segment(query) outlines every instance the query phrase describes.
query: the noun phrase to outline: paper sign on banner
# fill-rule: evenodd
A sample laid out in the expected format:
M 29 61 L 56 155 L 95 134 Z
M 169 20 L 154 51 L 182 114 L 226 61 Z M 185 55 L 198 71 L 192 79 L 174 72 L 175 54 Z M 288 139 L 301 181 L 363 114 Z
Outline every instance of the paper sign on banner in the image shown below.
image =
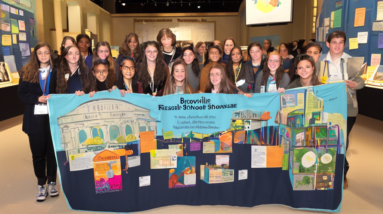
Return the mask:
M 25 31 L 25 21 L 19 20 L 18 19 L 19 29 L 21 31 Z
M 360 27 L 365 25 L 366 8 L 357 8 L 356 7 L 355 12 L 354 27 Z
M 13 14 L 18 15 L 18 9 L 11 7 L 10 8 L 10 12 Z
M 238 170 L 238 180 L 244 180 L 248 179 L 248 170 L 246 169 L 242 170 Z
M 334 26 L 332 27 L 336 28 L 340 28 L 341 27 L 341 23 L 342 19 L 341 20 L 342 14 L 342 9 L 339 9 L 335 11 L 334 14 Z
M 20 32 L 19 35 L 19 40 L 22 41 L 27 41 L 27 34 L 24 32 Z
M 358 49 L 358 38 L 349 38 L 349 50 Z
M 266 148 L 267 154 L 266 163 L 266 167 L 282 167 L 283 152 L 283 148 L 282 148 L 278 146 L 267 146 L 267 150 Z
M 20 16 L 24 16 L 24 11 L 23 10 L 19 10 L 19 14 Z
M 12 33 L 19 33 L 18 22 L 17 20 L 11 19 L 10 18 L 11 26 Z
M 383 33 L 380 33 L 378 37 L 378 48 L 383 48 Z
M 265 168 L 266 166 L 266 146 L 251 146 L 251 168 Z
M 383 22 L 373 22 L 372 31 L 383 31 Z
M 368 39 L 368 32 L 358 32 L 358 42 L 359 44 L 363 44 L 367 43 Z
M 12 44 L 12 42 L 11 35 L 2 35 L 2 45 L 5 46 L 11 46 Z
M 152 150 L 156 150 L 157 148 L 156 144 L 155 135 L 154 131 L 149 131 L 145 132 L 140 132 L 140 139 L 141 153 L 149 153 L 151 149 Z
M 377 16 L 376 20 L 383 20 L 383 1 L 378 1 L 377 4 Z
M 333 28 L 334 28 L 334 11 L 332 11 L 331 14 L 331 20 L 330 27 Z
M 216 155 L 216 165 L 220 165 L 218 166 L 225 165 L 229 165 L 230 156 L 228 155 Z
M 151 182 L 150 176 L 141 176 L 143 177 L 139 177 L 139 187 L 148 186 L 150 186 Z
M 12 55 L 11 54 L 11 48 L 9 46 L 6 46 L 2 47 L 2 52 L 4 56 Z
M 17 44 L 17 34 L 13 34 L 12 37 L 13 44 Z
M 375 66 L 380 65 L 381 58 L 381 54 L 371 54 L 371 66 Z

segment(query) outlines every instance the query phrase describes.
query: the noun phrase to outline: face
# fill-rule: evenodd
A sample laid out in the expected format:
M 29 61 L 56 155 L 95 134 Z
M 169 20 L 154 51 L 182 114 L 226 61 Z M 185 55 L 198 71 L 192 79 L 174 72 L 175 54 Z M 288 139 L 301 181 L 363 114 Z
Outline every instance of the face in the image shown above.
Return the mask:
M 161 38 L 161 42 L 164 47 L 171 47 L 172 43 L 172 39 L 171 37 L 167 37 L 166 35 Z
M 82 37 L 78 43 L 78 46 L 81 52 L 87 52 L 89 47 L 90 47 L 90 41 L 85 37 L 83 37 L 83 39 Z
M 109 49 L 107 46 L 100 46 L 97 51 L 97 55 L 101 58 L 100 59 L 104 60 L 108 58 L 109 54 L 110 54 Z
M 74 43 L 69 39 L 67 39 L 64 44 L 64 46 L 63 44 L 64 48 L 74 45 Z
M 234 44 L 232 40 L 226 40 L 224 48 L 225 54 L 229 55 L 234 46 Z
M 108 75 L 108 67 L 102 64 L 97 65 L 94 69 L 93 72 L 94 76 L 95 74 L 96 79 L 100 81 L 100 82 L 104 82 L 106 79 Z
M 263 48 L 266 50 L 268 50 L 270 47 L 270 42 L 266 40 L 265 40 L 263 44 Z
M 79 60 L 80 56 L 80 53 L 78 48 L 74 47 L 73 47 L 71 48 L 70 48 L 66 56 L 65 57 L 68 62 L 69 63 L 73 64 L 77 64 Z
M 232 51 L 231 55 L 232 61 L 235 63 L 239 63 L 242 58 L 241 51 L 236 48 Z
M 150 45 L 146 47 L 145 51 L 145 55 L 147 58 L 147 60 L 154 62 L 155 62 L 158 54 L 158 51 L 156 47 L 151 45 Z
M 312 76 L 314 71 L 314 66 L 307 60 L 303 60 L 298 63 L 296 73 L 303 79 L 311 79 Z
M 293 42 L 293 45 L 294 47 L 297 46 L 297 42 Z
M 280 45 L 280 54 L 285 57 L 288 55 L 288 51 L 285 45 Z
M 38 60 L 39 62 L 44 64 L 49 63 L 50 57 L 50 53 L 49 48 L 45 46 L 40 48 L 36 51 Z
M 212 85 L 216 87 L 220 85 L 222 78 L 221 72 L 220 69 L 214 68 L 215 69 L 211 69 L 210 74 L 210 80 L 212 84 Z
M 216 40 L 213 41 L 214 47 L 216 45 L 221 46 L 221 42 L 222 41 Z
M 345 47 L 345 43 L 344 38 L 333 38 L 330 43 L 326 42 L 326 44 L 329 49 L 330 53 L 334 54 L 338 54 L 343 53 L 344 47 Z
M 257 60 L 261 59 L 261 57 L 263 52 L 258 46 L 255 46 L 251 47 L 250 51 L 250 55 L 253 60 Z
M 195 58 L 195 57 L 194 53 L 190 50 L 186 50 L 183 55 L 183 58 L 186 64 L 188 65 L 192 63 Z
M 273 55 L 269 56 L 268 62 L 267 65 L 268 63 L 268 69 L 269 67 L 270 71 L 276 71 L 280 65 L 281 61 L 280 63 L 280 57 L 277 55 Z
M 220 54 L 218 50 L 215 48 L 211 48 L 209 52 L 209 59 L 214 62 L 218 62 L 220 58 Z
M 121 65 L 121 70 L 124 78 L 129 80 L 133 78 L 135 74 L 135 70 L 134 63 L 130 60 L 125 60 L 123 63 L 122 67 Z
M 181 64 L 174 66 L 173 76 L 176 82 L 183 82 L 185 79 L 186 74 L 185 73 L 185 67 Z
M 200 55 L 201 55 L 206 52 L 206 44 L 203 43 L 198 49 L 199 56 Z
M 138 44 L 137 39 L 136 41 L 135 37 L 132 37 L 128 43 L 128 44 L 130 51 L 134 51 Z
M 316 64 L 316 62 L 318 62 L 320 55 L 320 51 L 318 47 L 309 47 L 311 48 L 307 49 L 307 53 L 305 53 L 309 55 L 309 56 L 313 57 L 313 58 Z

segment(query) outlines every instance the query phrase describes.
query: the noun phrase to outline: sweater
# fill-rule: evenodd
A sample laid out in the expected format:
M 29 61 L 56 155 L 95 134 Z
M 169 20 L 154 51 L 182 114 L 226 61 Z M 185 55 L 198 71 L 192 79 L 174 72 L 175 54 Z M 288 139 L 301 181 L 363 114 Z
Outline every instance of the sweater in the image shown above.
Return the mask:
M 210 80 L 209 79 L 209 74 L 211 67 L 217 64 L 217 62 L 214 62 L 211 61 L 207 64 L 205 65 L 201 71 L 200 78 L 199 90 L 203 92 L 205 92 L 205 89 Z M 226 71 L 226 65 L 224 63 L 220 62 L 218 62 L 218 63 L 222 65 L 225 69 Z

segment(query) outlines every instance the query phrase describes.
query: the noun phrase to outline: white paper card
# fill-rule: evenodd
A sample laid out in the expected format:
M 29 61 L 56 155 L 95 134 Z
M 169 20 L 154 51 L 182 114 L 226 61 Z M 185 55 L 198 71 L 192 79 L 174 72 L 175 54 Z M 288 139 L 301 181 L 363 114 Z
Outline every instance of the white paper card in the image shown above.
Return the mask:
M 14 55 L 7 55 L 9 56 L 4 56 L 4 62 L 7 63 L 11 72 L 17 72 L 17 68 L 16 67 Z
M 140 166 L 140 156 L 131 156 L 133 157 L 128 157 L 128 160 L 129 168 L 133 167 Z
M 185 174 L 184 177 L 184 184 L 187 185 L 195 185 L 196 183 L 196 173 L 192 173 L 194 174 Z
M 378 1 L 377 4 L 377 19 L 375 20 L 383 20 L 383 1 Z
M 324 25 L 325 27 L 330 25 L 330 17 L 326 18 L 324 20 Z
M 139 177 L 139 187 L 148 186 L 150 186 L 150 176 L 143 176 Z
M 246 169 L 242 170 L 238 170 L 238 180 L 244 180 L 248 179 L 248 170 Z
M 74 154 L 70 155 L 69 161 L 70 171 L 77 171 L 89 169 L 93 168 L 93 159 L 95 156 L 96 155 L 92 152 L 88 152 L 90 153 L 86 153 Z
M 251 149 L 252 154 L 251 159 L 251 167 L 254 168 L 266 168 L 266 146 L 252 146 Z
M 359 44 L 363 44 L 367 43 L 368 39 L 368 32 L 358 32 L 358 42 Z
M 216 165 L 229 165 L 229 157 L 231 156 L 227 155 L 216 155 Z
M 35 105 L 34 111 L 34 115 L 43 115 L 48 114 L 48 106 L 46 105 Z

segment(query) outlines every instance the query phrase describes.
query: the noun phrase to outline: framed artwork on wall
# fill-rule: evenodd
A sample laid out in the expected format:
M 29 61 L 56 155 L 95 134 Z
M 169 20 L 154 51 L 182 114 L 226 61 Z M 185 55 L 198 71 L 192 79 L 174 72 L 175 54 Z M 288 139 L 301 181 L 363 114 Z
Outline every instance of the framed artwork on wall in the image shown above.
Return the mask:
M 0 84 L 6 83 L 10 83 L 12 82 L 12 78 L 9 67 L 8 67 L 7 63 L 3 62 L 0 62 Z

